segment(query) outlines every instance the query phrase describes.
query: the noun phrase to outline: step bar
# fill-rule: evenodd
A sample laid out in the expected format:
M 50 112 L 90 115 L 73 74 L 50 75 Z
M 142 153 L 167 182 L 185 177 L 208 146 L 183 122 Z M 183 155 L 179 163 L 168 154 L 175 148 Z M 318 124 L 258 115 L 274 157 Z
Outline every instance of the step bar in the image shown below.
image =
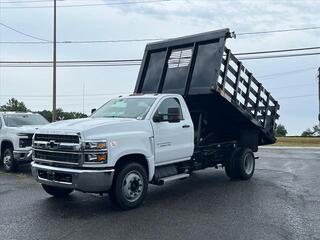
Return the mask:
M 161 185 L 165 184 L 164 183 L 180 179 L 188 178 L 190 175 L 191 174 L 184 173 L 180 174 L 171 176 L 165 177 L 158 179 L 158 183 Z

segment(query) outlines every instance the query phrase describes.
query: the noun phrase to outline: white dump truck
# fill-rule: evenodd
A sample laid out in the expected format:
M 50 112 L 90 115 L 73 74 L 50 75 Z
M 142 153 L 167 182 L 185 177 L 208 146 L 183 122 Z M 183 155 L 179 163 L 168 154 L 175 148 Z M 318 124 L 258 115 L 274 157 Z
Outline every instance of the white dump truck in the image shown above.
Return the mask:
M 270 94 L 234 56 L 225 46 L 225 40 L 230 36 L 228 28 L 222 30 L 154 43 L 147 45 L 135 89 L 132 95 L 119 97 L 111 100 L 97 110 L 89 118 L 56 122 L 39 129 L 33 139 L 33 154 L 32 173 L 34 177 L 42 186 L 47 193 L 57 197 L 63 197 L 75 190 L 94 193 L 108 193 L 112 202 L 122 209 L 130 209 L 139 206 L 145 198 L 149 183 L 159 185 L 174 180 L 188 178 L 192 172 L 210 167 L 223 166 L 227 175 L 232 179 L 247 180 L 252 177 L 255 167 L 255 153 L 260 145 L 275 143 L 274 131 L 275 121 L 278 117 L 277 111 L 280 107 Z

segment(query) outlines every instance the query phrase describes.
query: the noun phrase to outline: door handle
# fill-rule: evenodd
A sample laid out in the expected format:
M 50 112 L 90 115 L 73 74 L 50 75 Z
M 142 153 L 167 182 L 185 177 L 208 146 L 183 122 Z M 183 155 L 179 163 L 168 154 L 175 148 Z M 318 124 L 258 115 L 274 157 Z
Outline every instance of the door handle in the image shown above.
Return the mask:
M 182 128 L 189 128 L 191 126 L 189 125 L 183 125 Z

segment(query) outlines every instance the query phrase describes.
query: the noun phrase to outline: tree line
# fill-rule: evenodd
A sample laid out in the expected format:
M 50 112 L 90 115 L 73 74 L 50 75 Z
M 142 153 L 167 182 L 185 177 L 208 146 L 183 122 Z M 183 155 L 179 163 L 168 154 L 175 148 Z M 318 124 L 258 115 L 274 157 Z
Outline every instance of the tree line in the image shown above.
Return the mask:
M 7 111 L 26 112 L 30 112 L 31 110 L 27 108 L 23 101 L 19 101 L 14 98 L 10 98 L 7 103 L 1 106 L 0 107 L 0 111 Z M 85 114 L 80 112 L 65 112 L 62 108 L 58 108 L 57 111 L 57 119 L 60 120 L 64 120 L 82 118 L 89 117 Z M 320 136 L 320 125 L 316 125 L 311 128 L 306 129 L 300 136 L 305 137 Z M 277 137 L 283 137 L 287 136 L 287 131 L 284 125 L 280 124 L 276 126 L 275 132 Z M 47 119 L 50 123 L 52 120 L 52 111 L 48 110 L 43 110 L 37 112 Z
M 10 98 L 7 103 L 1 106 L 0 107 L 0 111 L 5 111 L 24 112 L 31 112 L 31 110 L 26 107 L 25 103 L 14 98 Z M 58 121 L 59 120 L 64 120 L 89 117 L 85 114 L 80 112 L 65 112 L 62 108 L 58 108 L 56 111 Z M 50 122 L 52 121 L 52 111 L 48 110 L 41 110 L 43 111 L 36 111 L 44 117 Z
M 316 125 L 311 128 L 309 128 L 302 132 L 301 137 L 319 137 L 320 135 L 320 126 L 318 125 Z M 280 124 L 276 126 L 275 132 L 277 137 L 283 137 L 287 136 L 287 132 L 288 133 L 284 125 Z

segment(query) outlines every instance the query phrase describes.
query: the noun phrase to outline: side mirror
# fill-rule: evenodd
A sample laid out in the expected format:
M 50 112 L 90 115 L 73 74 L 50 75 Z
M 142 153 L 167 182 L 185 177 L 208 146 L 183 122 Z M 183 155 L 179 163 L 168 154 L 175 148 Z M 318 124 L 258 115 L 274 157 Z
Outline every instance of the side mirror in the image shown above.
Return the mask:
M 91 109 L 91 114 L 93 114 L 96 110 L 96 108 L 92 108 L 94 109 Z
M 164 115 L 160 114 L 155 114 L 153 118 L 153 121 L 156 122 L 163 122 L 164 120 Z

